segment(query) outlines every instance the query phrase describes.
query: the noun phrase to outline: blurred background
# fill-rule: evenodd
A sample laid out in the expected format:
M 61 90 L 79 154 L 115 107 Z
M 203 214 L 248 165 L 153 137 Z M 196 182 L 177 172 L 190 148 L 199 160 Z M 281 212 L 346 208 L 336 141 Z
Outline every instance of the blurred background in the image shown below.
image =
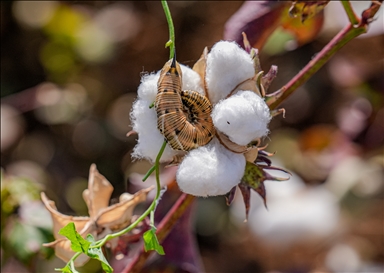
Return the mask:
M 71 215 L 87 215 L 87 208 L 80 194 L 86 188 L 90 164 L 95 162 L 99 170 L 114 186 L 113 199 L 125 191 L 132 191 L 132 176 L 145 173 L 152 166 L 147 162 L 132 162 L 130 154 L 136 142 L 136 136 L 125 136 L 130 129 L 130 111 L 142 73 L 158 71 L 167 59 L 169 52 L 164 46 L 168 38 L 168 27 L 160 2 L 144 1 L 1 1 L 1 260 L 2 272 L 52 272 L 54 267 L 61 267 L 65 264 L 52 255 L 52 250 L 41 247 L 41 243 L 53 240 L 50 217 L 40 202 L 39 192 L 44 191 L 54 200 L 60 212 Z M 268 210 L 264 208 L 259 196 L 253 192 L 249 220 L 244 224 L 244 205 L 239 194 L 231 207 L 227 207 L 223 197 L 199 199 L 195 207 L 193 225 L 205 272 L 384 272 L 384 199 L 383 175 L 384 163 L 384 30 L 383 7 L 368 32 L 345 46 L 313 77 L 284 102 L 286 117 L 277 116 L 271 123 L 267 151 L 274 152 L 273 164 L 289 170 L 294 174 L 288 182 L 266 182 Z M 242 6 L 242 1 L 179 1 L 169 3 L 175 26 L 178 61 L 191 67 L 199 58 L 205 46 L 211 47 L 223 37 L 225 23 Z M 331 1 L 325 9 L 323 28 L 313 41 L 297 46 L 292 35 L 278 28 L 260 53 L 261 64 L 266 72 L 272 64 L 279 66 L 279 72 L 269 91 L 275 91 L 289 81 L 347 22 L 340 3 Z M 370 5 L 365 1 L 355 1 L 354 6 L 358 12 Z M 91 262 L 85 272 L 100 272 L 98 263 Z

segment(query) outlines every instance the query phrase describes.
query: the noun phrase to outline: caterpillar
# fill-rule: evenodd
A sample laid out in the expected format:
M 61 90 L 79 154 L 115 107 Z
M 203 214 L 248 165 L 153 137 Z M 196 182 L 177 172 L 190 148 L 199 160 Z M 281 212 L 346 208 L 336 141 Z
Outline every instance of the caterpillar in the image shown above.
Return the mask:
M 215 130 L 211 116 L 212 106 L 208 98 L 195 91 L 189 90 L 182 90 L 181 86 L 182 82 L 182 72 L 180 66 L 174 57 L 165 64 L 160 73 L 160 77 L 157 85 L 158 89 L 154 105 L 157 115 L 157 126 L 160 132 L 165 138 L 168 144 L 175 150 L 179 150 L 188 151 L 203 145 L 209 143 L 215 134 Z

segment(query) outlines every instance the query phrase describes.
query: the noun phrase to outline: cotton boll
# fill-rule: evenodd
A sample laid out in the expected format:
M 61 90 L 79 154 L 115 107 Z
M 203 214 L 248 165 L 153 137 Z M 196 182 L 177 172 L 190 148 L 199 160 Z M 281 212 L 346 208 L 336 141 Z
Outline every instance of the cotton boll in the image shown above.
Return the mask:
M 207 57 L 207 64 L 206 79 L 210 100 L 214 104 L 225 98 L 237 85 L 245 80 L 253 77 L 255 73 L 252 59 L 247 52 L 240 48 L 235 42 L 222 41 L 215 44 Z
M 157 85 L 160 74 L 160 70 L 159 72 L 145 75 L 141 78 L 141 83 L 138 89 L 138 95 L 139 99 L 134 103 L 132 112 L 131 113 L 131 118 L 133 126 L 133 130 L 138 133 L 138 142 L 133 151 L 132 157 L 140 159 L 145 158 L 155 162 L 155 160 L 164 140 L 164 136 L 160 132 L 157 127 L 157 118 L 155 108 L 148 108 L 155 101 L 157 92 Z M 183 77 L 183 89 L 186 89 L 198 91 L 203 94 L 203 91 L 199 75 L 191 69 L 185 66 L 181 65 Z M 168 144 L 167 145 L 161 158 L 161 162 L 171 161 L 175 155 L 183 153 L 182 151 L 178 151 L 172 150 Z
M 216 104 L 213 110 L 212 115 L 213 122 L 216 128 L 227 135 L 232 141 L 240 145 L 245 145 L 257 138 L 265 136 L 268 132 L 268 128 L 267 126 L 271 118 L 269 109 L 264 100 L 252 91 L 239 91 L 234 95 Z
M 138 133 L 138 142 L 133 151 L 132 157 L 138 159 L 145 158 L 154 162 L 165 138 L 161 134 L 157 128 L 157 118 L 155 110 L 153 108 L 149 109 L 149 101 L 139 99 L 134 103 L 133 108 L 131 114 L 131 118 L 133 126 L 133 130 Z M 167 145 L 162 156 L 161 161 L 162 162 L 170 161 L 178 152 L 173 150 Z
M 141 83 L 138 88 L 138 96 L 139 98 L 150 102 L 151 103 L 155 100 L 157 92 L 157 83 L 160 75 L 160 71 L 155 74 L 154 73 L 145 75 L 141 78 Z
M 201 79 L 198 73 L 186 66 L 182 65 L 180 65 L 182 72 L 182 90 L 191 90 L 196 91 L 203 95 L 205 95 L 202 85 Z
M 180 165 L 176 175 L 176 180 L 181 190 L 186 193 L 197 196 L 210 196 L 223 195 L 230 191 L 235 186 L 239 183 L 244 173 L 245 167 L 245 157 L 241 154 L 236 154 L 224 148 L 215 137 L 209 144 L 200 147 L 189 152 Z

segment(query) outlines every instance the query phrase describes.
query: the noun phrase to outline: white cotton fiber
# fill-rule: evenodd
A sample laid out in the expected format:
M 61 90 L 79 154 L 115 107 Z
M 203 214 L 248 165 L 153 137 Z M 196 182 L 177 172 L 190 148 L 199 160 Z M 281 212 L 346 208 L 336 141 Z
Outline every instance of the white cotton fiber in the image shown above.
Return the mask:
M 155 100 L 157 92 L 157 84 L 160 74 L 158 71 L 155 75 L 155 73 L 149 74 L 144 75 L 141 79 L 141 83 L 138 88 L 138 97 L 141 99 L 153 102 Z
M 222 41 L 214 45 L 207 57 L 207 63 L 206 80 L 210 99 L 212 104 L 214 104 L 225 98 L 239 83 L 254 76 L 254 68 L 252 59 L 247 52 L 240 48 L 238 44 L 234 42 Z
M 216 104 L 213 110 L 212 115 L 213 123 L 218 130 L 224 133 L 234 142 L 240 145 L 245 145 L 255 139 L 267 135 L 268 131 L 268 124 L 271 118 L 269 109 L 264 100 L 252 91 L 239 91 L 234 95 Z
M 156 113 L 154 108 L 149 108 L 150 103 L 147 101 L 139 99 L 134 103 L 131 114 L 131 118 L 133 126 L 133 130 L 138 133 L 138 137 L 137 144 L 134 148 L 132 155 L 133 158 L 141 159 L 144 158 L 154 162 L 161 147 L 165 138 L 161 134 L 157 128 L 157 120 Z M 173 156 L 177 154 L 177 151 L 174 151 L 167 145 L 166 149 L 165 149 L 160 162 L 164 162 L 172 160 Z
M 180 64 L 180 66 L 182 70 L 182 90 L 191 90 L 196 91 L 205 96 L 204 92 L 201 79 L 198 73 L 194 71 L 190 68 L 186 66 Z
M 138 142 L 133 151 L 132 157 L 139 159 L 144 158 L 155 162 L 155 160 L 164 140 L 164 136 L 160 132 L 157 127 L 157 115 L 154 107 L 150 108 L 149 107 L 155 100 L 157 92 L 157 83 L 161 72 L 147 74 L 142 77 L 140 86 L 138 88 L 138 100 L 133 105 L 131 116 L 134 131 L 138 132 Z M 186 89 L 199 91 L 203 94 L 203 88 L 202 88 L 199 75 L 191 69 L 185 66 L 181 65 L 183 76 L 183 85 Z M 172 150 L 168 144 L 161 158 L 161 162 L 171 161 L 174 156 L 183 152 Z
M 200 147 L 189 152 L 182 162 L 178 169 L 176 176 L 176 180 L 180 189 L 184 192 L 192 195 L 205 197 L 210 196 L 224 195 L 240 182 L 245 170 L 245 158 L 243 154 L 236 154 L 228 150 L 220 144 L 218 140 L 215 137 L 209 144 Z

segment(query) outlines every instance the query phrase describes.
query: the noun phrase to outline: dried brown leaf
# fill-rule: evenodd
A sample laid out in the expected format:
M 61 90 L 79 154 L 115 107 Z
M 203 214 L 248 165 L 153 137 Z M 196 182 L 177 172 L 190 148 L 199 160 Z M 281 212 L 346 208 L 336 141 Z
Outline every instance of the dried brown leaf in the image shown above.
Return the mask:
M 217 130 L 216 131 L 216 136 L 221 144 L 229 150 L 235 153 L 245 153 L 251 149 L 246 145 L 239 145 L 230 140 L 228 136 L 225 134 Z
M 205 47 L 201 56 L 199 60 L 194 64 L 193 69 L 194 71 L 198 73 L 202 81 L 203 86 L 205 94 L 205 95 L 209 100 L 209 92 L 206 83 L 206 79 L 205 74 L 206 76 L 207 57 L 208 53 L 208 49 L 209 48 Z
M 144 189 L 131 196 L 131 199 L 127 199 L 123 201 L 108 207 L 100 211 L 96 221 L 97 225 L 106 228 L 113 230 L 118 230 L 123 228 L 127 226 L 131 221 L 132 215 L 133 215 L 133 211 L 137 204 L 145 201 L 148 193 L 150 191 L 154 188 L 150 187 L 151 188 Z
M 112 206 L 108 206 L 113 187 L 105 177 L 98 172 L 95 164 L 91 164 L 88 183 L 88 188 L 82 193 L 87 205 L 90 217 L 78 217 L 65 215 L 58 212 L 54 202 L 48 199 L 44 192 L 41 193 L 41 198 L 45 206 L 50 213 L 53 221 L 53 231 L 56 241 L 45 244 L 43 246 L 55 248 L 55 255 L 67 263 L 75 253 L 71 250 L 71 242 L 66 238 L 58 233 L 60 229 L 67 225 L 68 223 L 73 222 L 76 229 L 84 239 L 87 234 L 91 234 L 95 237 L 103 235 L 112 231 L 123 229 L 131 223 L 133 211 L 137 204 L 146 200 L 147 195 L 154 187 L 150 187 L 142 190 L 133 195 L 123 193 L 120 197 L 120 202 Z M 75 266 L 81 266 L 90 258 L 82 254 L 75 262 Z M 98 232 L 103 232 L 103 234 L 98 234 Z
M 100 211 L 105 208 L 108 207 L 110 198 L 113 191 L 113 187 L 107 179 L 102 175 L 98 171 L 95 164 L 92 164 L 90 168 L 89 174 L 88 185 L 88 189 L 83 191 L 83 197 L 86 202 L 88 209 L 89 214 L 91 218 L 97 216 Z
M 247 161 L 252 162 L 254 162 L 256 159 L 258 155 L 259 150 L 258 147 L 253 147 L 253 148 L 249 150 L 249 151 L 244 154 Z
M 50 213 L 53 221 L 53 232 L 55 239 L 59 239 L 66 238 L 58 233 L 60 229 L 69 223 L 72 222 L 75 224 L 76 230 L 80 231 L 84 229 L 87 225 L 87 224 L 90 219 L 89 217 L 80 217 L 65 215 L 57 211 L 57 209 L 55 205 L 55 201 L 49 200 L 44 192 L 41 193 L 41 198 L 45 206 Z

